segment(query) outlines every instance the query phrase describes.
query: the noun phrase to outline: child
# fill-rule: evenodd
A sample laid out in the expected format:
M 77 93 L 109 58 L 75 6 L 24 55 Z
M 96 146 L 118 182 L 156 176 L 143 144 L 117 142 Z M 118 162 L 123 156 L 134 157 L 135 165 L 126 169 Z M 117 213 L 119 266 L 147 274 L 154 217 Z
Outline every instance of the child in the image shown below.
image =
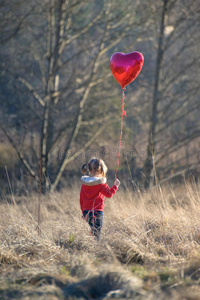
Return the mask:
M 83 215 L 83 218 L 87 221 L 91 228 L 91 234 L 99 241 L 103 222 L 104 198 L 110 198 L 117 192 L 120 182 L 117 178 L 112 188 L 109 188 L 106 182 L 106 178 L 107 168 L 103 160 L 95 158 L 90 160 L 88 164 L 84 164 L 81 168 L 81 172 L 85 175 L 88 170 L 89 172 L 89 176 L 82 176 L 81 179 L 83 184 L 82 185 L 80 195 L 80 204 Z

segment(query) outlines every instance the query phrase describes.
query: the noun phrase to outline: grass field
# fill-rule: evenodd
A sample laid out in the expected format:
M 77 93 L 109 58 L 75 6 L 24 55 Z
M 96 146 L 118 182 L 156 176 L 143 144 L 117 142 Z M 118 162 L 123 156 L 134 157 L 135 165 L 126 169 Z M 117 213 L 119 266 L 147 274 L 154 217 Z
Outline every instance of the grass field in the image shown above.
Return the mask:
M 3 198 L 0 205 L 0 236 L 1 240 L 0 253 L 0 299 L 134 299 L 145 299 L 149 300 L 162 299 L 200 299 L 200 186 L 195 183 L 186 183 L 184 185 L 174 188 L 167 186 L 163 188 L 155 187 L 148 191 L 143 193 L 139 191 L 123 191 L 122 186 L 114 197 L 106 200 L 103 229 L 100 243 L 96 241 L 90 235 L 87 223 L 82 219 L 79 204 L 79 187 L 45 196 L 41 198 L 40 217 L 40 230 L 38 230 L 38 195 L 17 198 L 12 194 L 9 201 Z

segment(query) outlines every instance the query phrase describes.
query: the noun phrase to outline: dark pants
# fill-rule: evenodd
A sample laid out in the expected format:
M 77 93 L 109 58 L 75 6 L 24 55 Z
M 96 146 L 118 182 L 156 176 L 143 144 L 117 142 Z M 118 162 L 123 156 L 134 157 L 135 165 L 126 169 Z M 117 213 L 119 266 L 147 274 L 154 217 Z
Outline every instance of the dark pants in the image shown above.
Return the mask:
M 94 211 L 84 210 L 83 212 L 83 216 L 86 221 L 87 221 L 90 226 L 91 230 L 91 234 L 98 240 L 100 240 L 100 236 L 102 228 L 103 222 L 103 211 L 99 211 L 95 210 Z

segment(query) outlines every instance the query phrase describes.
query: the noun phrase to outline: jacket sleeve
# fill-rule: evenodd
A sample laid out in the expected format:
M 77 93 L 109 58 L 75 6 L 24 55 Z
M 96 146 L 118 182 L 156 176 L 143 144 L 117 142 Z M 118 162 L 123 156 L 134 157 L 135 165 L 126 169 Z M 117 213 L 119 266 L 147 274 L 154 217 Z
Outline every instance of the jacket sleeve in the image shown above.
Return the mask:
M 82 189 L 81 187 L 80 198 L 80 206 L 82 211 L 83 211 L 82 206 L 83 208 L 83 204 L 82 193 Z
M 103 184 L 100 190 L 100 194 L 101 192 L 106 198 L 110 198 L 115 194 L 118 189 L 119 188 L 115 185 L 113 185 L 110 189 L 109 187 L 106 183 L 104 184 Z

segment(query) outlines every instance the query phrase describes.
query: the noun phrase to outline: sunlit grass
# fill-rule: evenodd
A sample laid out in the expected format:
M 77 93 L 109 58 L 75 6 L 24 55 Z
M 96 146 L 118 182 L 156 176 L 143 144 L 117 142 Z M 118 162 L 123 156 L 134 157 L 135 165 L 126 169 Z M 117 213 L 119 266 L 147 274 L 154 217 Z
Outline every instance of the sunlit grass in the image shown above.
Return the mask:
M 199 186 L 195 183 L 191 184 L 185 183 L 185 185 L 176 189 L 168 187 L 163 188 L 155 187 L 145 193 L 119 190 L 113 198 L 105 200 L 106 205 L 104 213 L 104 221 L 101 239 L 99 243 L 90 236 L 90 231 L 87 223 L 82 219 L 79 204 L 79 187 L 58 193 L 43 196 L 41 200 L 40 233 L 38 235 L 38 195 L 16 198 L 11 204 L 2 199 L 0 213 L 0 236 L 1 240 L 0 251 L 0 269 L 4 274 L 13 270 L 36 269 L 63 275 L 63 269 L 66 276 L 76 276 L 80 278 L 92 278 L 105 263 L 120 268 L 129 269 L 133 274 L 142 279 L 147 290 L 156 282 L 165 287 L 175 284 L 178 280 L 182 283 L 194 273 L 199 271 L 193 267 L 188 277 L 189 271 L 183 271 L 186 273 L 180 273 L 182 269 L 186 270 L 189 266 L 200 265 L 200 236 L 199 232 L 200 224 Z

